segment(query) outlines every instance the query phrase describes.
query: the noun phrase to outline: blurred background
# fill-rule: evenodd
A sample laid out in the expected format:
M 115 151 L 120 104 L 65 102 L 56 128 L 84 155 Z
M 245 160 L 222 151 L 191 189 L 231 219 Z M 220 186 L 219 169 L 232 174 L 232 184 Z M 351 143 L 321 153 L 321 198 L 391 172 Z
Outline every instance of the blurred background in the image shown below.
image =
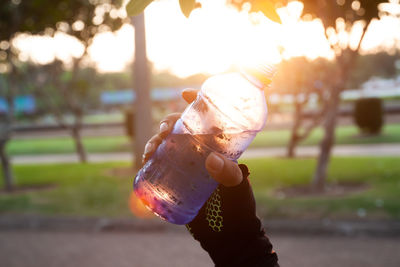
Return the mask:
M 5 266 L 213 266 L 208 256 L 183 228 L 166 223 L 152 216 L 132 194 L 132 184 L 146 141 L 158 131 L 159 121 L 169 113 L 183 111 L 186 105 L 180 95 L 183 88 L 198 88 L 210 76 L 264 63 L 276 64 L 278 71 L 271 86 L 265 92 L 269 113 L 267 124 L 239 161 L 248 165 L 258 210 L 283 266 L 400 266 L 398 247 L 400 236 L 400 7 L 399 0 L 379 1 L 344 0 L 322 1 L 201 0 L 197 1 L 162 0 L 158 1 L 79 0 L 2 0 L 0 6 L 0 259 Z M 145 12 L 133 17 L 137 9 L 132 3 L 146 7 Z M 191 2 L 190 8 L 178 3 Z

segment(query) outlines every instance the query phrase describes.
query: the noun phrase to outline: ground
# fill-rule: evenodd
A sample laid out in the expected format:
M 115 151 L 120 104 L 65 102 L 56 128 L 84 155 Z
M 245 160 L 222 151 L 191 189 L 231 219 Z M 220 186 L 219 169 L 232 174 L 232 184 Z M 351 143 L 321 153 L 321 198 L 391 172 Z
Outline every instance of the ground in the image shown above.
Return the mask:
M 182 231 L 142 233 L 130 232 L 89 233 L 77 232 L 41 232 L 13 231 L 0 233 L 0 257 L 2 266 L 12 267 L 73 266 L 78 267 L 89 266 L 104 267 L 108 266 L 121 267 L 144 267 L 187 266 L 194 267 L 213 266 L 208 256 L 192 238 L 188 233 Z M 270 237 L 275 249 L 278 253 L 281 266 L 286 267 L 375 267 L 379 266 L 390 267 L 400 267 L 400 255 L 398 250 L 399 238 L 352 237 L 332 236 L 287 236 L 279 235 Z
M 249 149 L 245 161 L 252 171 L 251 180 L 256 196 L 260 214 L 265 218 L 284 217 L 286 221 L 300 225 L 298 219 L 303 217 L 332 218 L 339 217 L 364 220 L 369 218 L 398 220 L 400 216 L 399 190 L 400 186 L 399 144 L 394 144 L 360 146 L 336 146 L 333 154 L 348 157 L 334 158 L 330 166 L 329 179 L 330 184 L 343 181 L 366 182 L 368 186 L 365 190 L 345 195 L 325 197 L 291 197 L 285 194 L 275 194 L 277 188 L 308 183 L 316 162 L 308 157 L 293 160 L 268 158 L 256 159 L 260 156 L 274 155 L 285 152 L 282 148 Z M 156 230 L 107 232 L 53 231 L 42 227 L 40 231 L 19 230 L 15 223 L 11 230 L 0 229 L 0 265 L 9 267 L 74 266 L 116 266 L 144 266 L 188 266 L 193 267 L 212 266 L 209 257 L 185 231 Z M 54 215 L 67 214 L 77 217 L 102 215 L 111 216 L 131 215 L 127 203 L 132 184 L 132 174 L 113 172 L 127 167 L 129 163 L 75 164 L 47 164 L 56 156 L 43 154 L 46 165 L 37 165 L 41 158 L 36 151 L 73 151 L 72 144 L 54 138 L 50 140 L 41 139 L 46 146 L 35 140 L 21 138 L 10 148 L 16 155 L 27 150 L 36 153 L 25 158 L 25 162 L 36 163 L 31 165 L 15 165 L 15 171 L 18 185 L 52 185 L 48 190 L 20 192 L 10 195 L 0 194 L 0 213 L 4 216 L 16 213 L 29 214 L 33 213 Z M 318 235 L 301 227 L 301 234 L 286 235 L 275 233 L 270 236 L 275 249 L 278 253 L 282 267 L 373 267 L 400 267 L 399 234 L 395 237 L 366 235 L 359 236 Z M 124 138 L 101 138 L 87 139 L 89 151 L 105 150 L 126 145 Z M 264 140 L 276 144 L 283 141 L 280 130 L 268 135 L 261 134 L 258 145 L 265 145 Z M 354 128 L 342 128 L 338 141 L 345 143 L 356 138 Z M 394 126 L 379 141 L 389 143 L 398 140 L 400 127 Z M 103 161 L 131 159 L 120 154 L 103 154 Z M 298 150 L 300 155 L 306 156 L 315 155 L 315 147 L 303 147 Z M 25 154 L 13 159 L 21 164 Z M 35 226 L 38 221 L 27 221 L 28 226 Z M 309 144 L 317 140 L 317 136 L 310 139 Z M 342 232 L 350 229 L 342 224 Z M 368 144 L 372 139 L 361 139 Z M 270 220 L 270 230 L 274 226 Z

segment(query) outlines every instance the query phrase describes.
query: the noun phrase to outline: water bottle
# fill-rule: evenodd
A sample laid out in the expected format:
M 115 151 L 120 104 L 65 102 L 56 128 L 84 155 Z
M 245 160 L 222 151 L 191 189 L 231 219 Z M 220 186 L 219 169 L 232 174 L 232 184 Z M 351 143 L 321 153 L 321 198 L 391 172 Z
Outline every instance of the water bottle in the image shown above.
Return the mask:
M 236 161 L 249 145 L 259 131 L 263 129 L 267 118 L 267 107 L 263 89 L 269 84 L 275 71 L 272 66 L 264 66 L 255 69 L 213 76 L 205 81 L 195 101 L 187 107 L 175 125 L 172 131 L 162 142 L 152 156 L 137 174 L 134 181 L 134 191 L 138 197 L 148 208 L 163 219 L 175 224 L 186 224 L 192 221 L 207 200 L 219 184 L 209 175 L 205 167 L 205 161 L 210 152 L 217 152 L 224 155 L 232 161 Z

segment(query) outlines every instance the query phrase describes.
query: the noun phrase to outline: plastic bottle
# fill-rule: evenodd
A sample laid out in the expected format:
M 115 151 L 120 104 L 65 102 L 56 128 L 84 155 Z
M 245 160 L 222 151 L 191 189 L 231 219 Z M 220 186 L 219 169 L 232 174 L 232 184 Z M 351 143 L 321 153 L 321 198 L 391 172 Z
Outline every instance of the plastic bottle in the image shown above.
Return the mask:
M 193 220 L 200 209 L 218 185 L 216 181 L 210 176 L 205 168 L 205 159 L 213 151 L 223 154 L 232 161 L 236 161 L 249 145 L 259 131 L 263 129 L 267 118 L 267 108 L 263 89 L 268 85 L 275 71 L 270 65 L 260 68 L 234 73 L 222 74 L 211 77 L 205 81 L 195 101 L 188 106 L 174 126 L 173 130 L 163 141 L 149 160 L 137 174 L 134 181 L 134 190 L 136 194 L 149 209 L 162 218 L 174 224 L 186 224 Z

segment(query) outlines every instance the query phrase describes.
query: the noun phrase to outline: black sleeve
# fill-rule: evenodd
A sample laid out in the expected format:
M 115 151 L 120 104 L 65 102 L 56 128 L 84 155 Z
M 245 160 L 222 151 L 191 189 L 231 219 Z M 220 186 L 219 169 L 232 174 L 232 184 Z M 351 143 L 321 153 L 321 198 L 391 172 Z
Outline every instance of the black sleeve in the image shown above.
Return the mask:
M 278 259 L 276 254 L 272 249 L 272 244 L 266 235 L 259 219 L 256 215 L 256 209 L 254 196 L 248 179 L 249 173 L 247 166 L 240 164 L 244 179 L 239 185 L 232 187 L 227 187 L 220 185 L 202 208 L 197 216 L 188 226 L 188 228 L 194 237 L 208 253 L 217 267 L 221 267 L 228 266 L 233 267 L 237 266 L 256 267 L 260 266 L 267 267 L 278 267 Z

